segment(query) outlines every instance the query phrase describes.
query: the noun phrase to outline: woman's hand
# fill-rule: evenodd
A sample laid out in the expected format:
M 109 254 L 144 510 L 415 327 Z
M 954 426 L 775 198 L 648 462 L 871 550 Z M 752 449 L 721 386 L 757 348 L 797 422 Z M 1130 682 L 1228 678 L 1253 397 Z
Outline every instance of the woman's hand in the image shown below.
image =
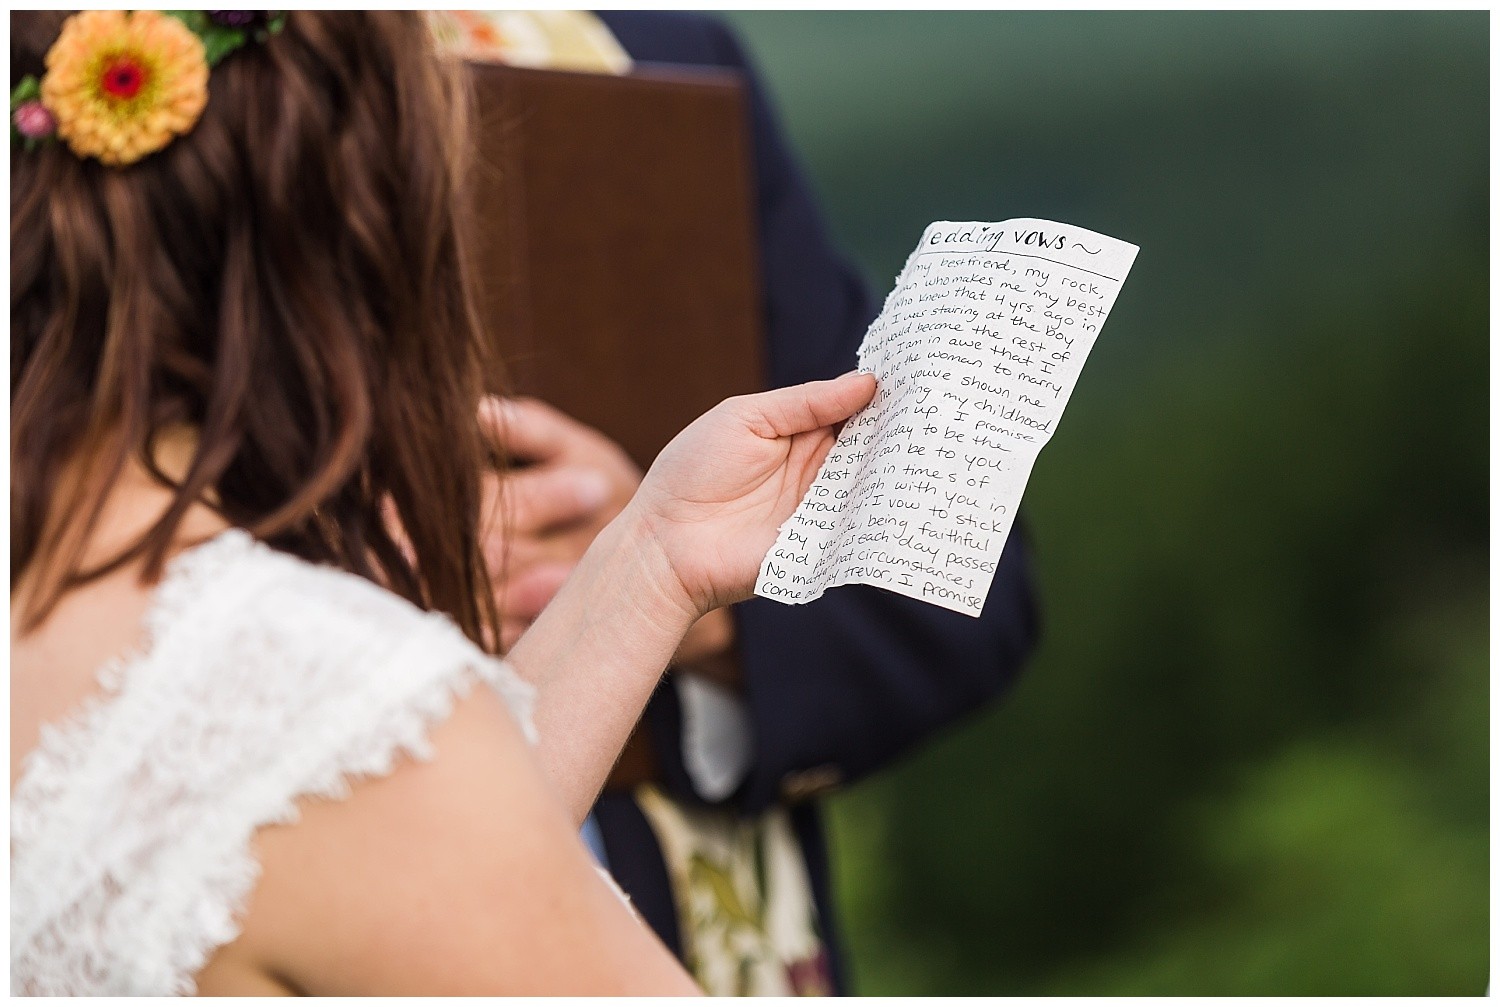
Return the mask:
M 657 458 L 628 508 L 670 565 L 686 603 L 699 614 L 742 599 L 751 593 L 761 565 L 781 526 L 797 507 L 835 441 L 835 426 L 871 402 L 877 384 L 871 374 L 852 372 L 830 381 L 819 381 L 726 400 L 682 431 Z
M 578 823 L 582 821 L 683 636 L 705 612 L 748 596 L 781 524 L 793 513 L 835 440 L 834 427 L 872 400 L 876 382 L 869 374 L 852 375 L 728 400 L 691 424 L 662 451 L 628 506 L 595 540 L 563 587 L 506 656 L 513 668 L 539 688 L 533 720 L 537 729 L 536 758 Z

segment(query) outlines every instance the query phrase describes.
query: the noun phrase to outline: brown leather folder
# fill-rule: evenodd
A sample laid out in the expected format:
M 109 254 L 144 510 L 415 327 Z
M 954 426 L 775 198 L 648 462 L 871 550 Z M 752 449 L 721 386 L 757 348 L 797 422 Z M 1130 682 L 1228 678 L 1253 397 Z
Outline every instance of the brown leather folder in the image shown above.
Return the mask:
M 644 468 L 685 424 L 725 397 L 760 389 L 764 377 L 750 146 L 744 86 L 734 73 L 656 67 L 623 77 L 473 64 L 478 132 L 482 310 L 507 366 L 511 390 L 537 396 L 614 437 Z

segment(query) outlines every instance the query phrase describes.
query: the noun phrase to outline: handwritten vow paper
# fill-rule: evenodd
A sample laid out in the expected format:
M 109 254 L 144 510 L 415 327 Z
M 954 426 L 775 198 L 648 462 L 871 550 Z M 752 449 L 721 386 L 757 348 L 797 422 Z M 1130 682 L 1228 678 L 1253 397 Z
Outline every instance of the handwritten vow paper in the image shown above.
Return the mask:
M 978 617 L 1036 457 L 1055 431 L 1078 376 L 1138 251 L 1136 246 L 1083 229 L 1044 220 L 1020 219 L 991 224 L 940 222 L 929 225 L 860 347 L 859 368 L 876 374 L 879 386 L 874 402 L 850 419 L 800 506 L 782 528 L 762 567 L 755 593 L 784 603 L 799 604 L 816 599 L 829 587 L 863 582 Z

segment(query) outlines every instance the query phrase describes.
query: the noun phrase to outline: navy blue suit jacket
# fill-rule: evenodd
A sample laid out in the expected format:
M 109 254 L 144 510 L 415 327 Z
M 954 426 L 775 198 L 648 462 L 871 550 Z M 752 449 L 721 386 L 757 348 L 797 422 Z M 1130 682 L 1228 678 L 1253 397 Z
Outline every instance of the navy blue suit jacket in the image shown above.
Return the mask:
M 754 764 L 731 804 L 748 813 L 760 811 L 813 784 L 854 781 L 896 758 L 918 741 L 1000 694 L 1017 674 L 1039 632 L 1023 530 L 1018 526 L 1005 546 L 982 617 L 975 619 L 871 587 L 841 586 L 809 605 L 791 606 L 756 598 L 735 607 L 738 643 L 754 739 Z M 600 17 L 636 61 L 722 66 L 743 72 L 749 91 L 768 360 L 767 388 L 832 377 L 855 366 L 857 347 L 877 310 L 865 284 L 835 248 L 744 51 L 726 26 L 707 16 L 668 12 L 600 12 Z M 681 952 L 665 869 L 649 828 L 629 797 L 610 795 L 596 809 L 612 871 L 643 914 L 673 950 Z M 682 766 L 676 691 L 664 686 L 646 713 L 668 791 L 681 800 L 699 801 Z M 833 930 L 826 852 L 814 805 L 803 799 L 792 811 L 833 957 L 836 986 L 842 982 Z

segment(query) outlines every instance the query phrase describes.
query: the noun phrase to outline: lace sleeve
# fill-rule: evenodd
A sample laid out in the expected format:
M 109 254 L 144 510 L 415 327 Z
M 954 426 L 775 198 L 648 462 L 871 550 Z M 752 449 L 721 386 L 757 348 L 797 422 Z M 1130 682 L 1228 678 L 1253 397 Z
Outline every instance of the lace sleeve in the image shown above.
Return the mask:
M 401 756 L 430 759 L 429 733 L 479 681 L 499 692 L 530 739 L 533 691 L 501 662 L 485 655 L 442 616 L 425 613 L 366 581 L 273 552 L 236 531 L 188 554 L 160 586 L 148 623 L 149 649 L 116 670 L 112 688 L 79 722 L 53 734 L 36 753 L 12 797 L 12 990 L 23 993 L 191 994 L 196 976 L 215 949 L 238 936 L 243 909 L 260 873 L 250 847 L 257 828 L 296 820 L 298 800 L 310 797 L 343 798 L 358 779 L 389 774 Z

